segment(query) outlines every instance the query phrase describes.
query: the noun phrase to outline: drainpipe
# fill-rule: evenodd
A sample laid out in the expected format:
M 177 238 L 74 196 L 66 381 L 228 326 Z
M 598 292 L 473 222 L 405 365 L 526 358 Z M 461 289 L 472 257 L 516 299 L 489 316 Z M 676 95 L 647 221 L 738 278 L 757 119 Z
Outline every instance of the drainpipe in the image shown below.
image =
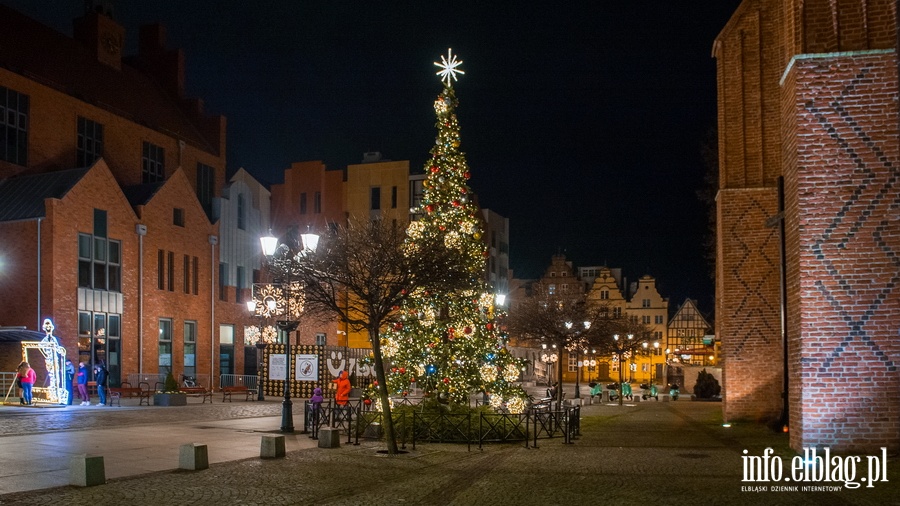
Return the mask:
M 143 374 L 143 292 L 144 270 L 143 266 L 144 244 L 144 237 L 147 232 L 147 226 L 143 224 L 136 224 L 136 232 L 138 236 L 139 242 L 138 273 L 138 337 L 137 341 L 138 347 L 138 373 Z
M 42 329 L 41 306 L 42 302 L 41 299 L 42 289 L 41 285 L 42 271 L 41 272 L 42 254 L 41 244 L 42 238 L 42 230 L 41 223 L 43 218 L 37 218 L 37 249 L 36 253 L 37 261 L 37 320 L 36 329 Z
M 210 342 L 210 380 L 209 378 L 210 388 L 213 388 L 214 382 L 215 344 L 215 336 L 216 332 L 215 325 L 215 292 L 217 267 L 215 261 L 215 247 L 218 241 L 217 235 L 209 235 L 209 243 L 211 246 L 211 275 L 210 310 L 211 319 Z

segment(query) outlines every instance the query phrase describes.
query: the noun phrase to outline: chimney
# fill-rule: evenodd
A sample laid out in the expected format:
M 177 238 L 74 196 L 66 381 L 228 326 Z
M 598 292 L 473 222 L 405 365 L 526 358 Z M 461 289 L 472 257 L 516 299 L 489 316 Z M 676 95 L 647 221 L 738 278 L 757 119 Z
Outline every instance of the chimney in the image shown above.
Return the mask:
M 169 51 L 166 47 L 166 29 L 160 24 L 156 23 L 141 26 L 139 36 L 139 52 L 136 65 L 149 75 L 154 76 L 167 91 L 174 97 L 180 99 L 185 97 L 185 64 L 183 51 L 179 49 Z
M 123 48 L 125 41 L 125 29 L 111 18 L 112 10 L 107 4 L 99 5 L 95 2 L 85 1 L 86 12 L 83 16 L 74 20 L 73 27 L 74 38 L 84 44 L 97 60 L 117 70 L 121 70 Z

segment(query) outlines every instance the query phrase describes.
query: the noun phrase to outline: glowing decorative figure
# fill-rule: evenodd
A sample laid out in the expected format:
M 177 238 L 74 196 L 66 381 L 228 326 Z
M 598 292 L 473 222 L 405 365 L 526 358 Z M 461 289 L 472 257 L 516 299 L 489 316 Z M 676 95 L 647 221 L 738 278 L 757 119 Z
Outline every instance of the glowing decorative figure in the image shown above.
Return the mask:
M 44 320 L 43 329 L 46 335 L 40 342 L 22 342 L 23 360 L 28 361 L 27 350 L 33 348 L 38 348 L 45 360 L 45 366 L 48 376 L 48 387 L 36 387 L 35 391 L 46 393 L 46 401 L 52 404 L 68 404 L 68 392 L 65 387 L 65 369 L 66 351 L 53 334 L 55 327 L 49 318 Z
M 456 82 L 457 78 L 456 74 L 465 74 L 465 72 L 457 68 L 464 62 L 461 60 L 457 60 L 456 56 L 452 54 L 452 49 L 448 47 L 448 53 L 447 57 L 441 56 L 442 63 L 434 62 L 434 64 L 442 69 L 435 74 L 439 75 L 448 87 L 452 86 L 451 79 Z

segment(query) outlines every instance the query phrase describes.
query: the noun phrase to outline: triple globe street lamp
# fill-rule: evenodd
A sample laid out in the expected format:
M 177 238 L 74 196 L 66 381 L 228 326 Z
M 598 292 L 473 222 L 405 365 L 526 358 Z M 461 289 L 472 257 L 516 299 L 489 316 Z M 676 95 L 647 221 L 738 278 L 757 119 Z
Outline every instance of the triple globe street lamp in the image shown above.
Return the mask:
M 580 398 L 580 381 L 582 364 L 580 358 L 582 350 L 586 351 L 586 341 L 582 333 L 588 331 L 591 326 L 591 321 L 584 321 L 582 324 L 584 329 L 579 329 L 574 332 L 575 336 L 568 347 L 570 351 L 574 351 L 576 360 L 576 375 L 575 398 Z M 574 324 L 571 322 L 565 322 L 565 326 L 568 331 L 572 331 Z

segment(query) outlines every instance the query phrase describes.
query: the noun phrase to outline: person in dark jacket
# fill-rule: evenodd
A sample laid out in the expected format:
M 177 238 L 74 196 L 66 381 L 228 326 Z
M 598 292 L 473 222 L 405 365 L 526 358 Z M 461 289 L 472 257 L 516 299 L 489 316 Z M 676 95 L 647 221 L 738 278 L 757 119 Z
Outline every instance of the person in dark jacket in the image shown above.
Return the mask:
M 104 362 L 102 361 L 98 363 L 95 369 L 95 378 L 97 385 L 97 389 L 100 400 L 96 405 L 106 405 L 107 401 L 108 374 L 109 374 Z
M 68 396 L 67 405 L 72 405 L 74 400 L 73 383 L 76 374 L 74 366 L 70 359 L 66 359 L 65 363 L 66 381 L 65 386 Z

